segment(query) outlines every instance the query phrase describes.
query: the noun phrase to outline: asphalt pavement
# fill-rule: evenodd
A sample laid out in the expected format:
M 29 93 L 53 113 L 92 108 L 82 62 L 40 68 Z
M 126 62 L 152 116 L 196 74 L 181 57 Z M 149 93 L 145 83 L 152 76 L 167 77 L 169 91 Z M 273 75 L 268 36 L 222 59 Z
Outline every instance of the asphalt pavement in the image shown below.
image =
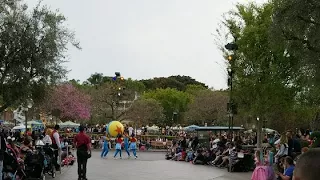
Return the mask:
M 148 179 L 157 180 L 247 180 L 251 179 L 251 173 L 230 173 L 225 169 L 221 169 L 211 166 L 195 165 L 185 162 L 178 162 L 164 159 L 164 152 L 138 152 L 138 159 L 130 158 L 129 160 L 124 152 L 122 153 L 123 159 L 114 159 L 113 156 L 114 152 L 112 152 L 104 159 L 100 158 L 100 153 L 95 150 L 88 162 L 87 177 L 90 180 L 122 180 L 126 179 L 135 180 Z M 62 168 L 62 174 L 58 173 L 55 180 L 77 180 L 77 165 L 76 163 L 72 166 Z M 47 177 L 48 180 L 53 178 Z

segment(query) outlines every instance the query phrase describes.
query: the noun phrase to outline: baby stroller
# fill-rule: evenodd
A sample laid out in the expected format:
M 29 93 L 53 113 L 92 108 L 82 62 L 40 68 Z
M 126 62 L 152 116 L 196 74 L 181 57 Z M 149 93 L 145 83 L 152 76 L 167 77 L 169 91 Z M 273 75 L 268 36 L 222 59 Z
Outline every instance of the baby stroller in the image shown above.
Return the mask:
M 7 150 L 9 151 L 4 153 L 3 168 L 3 180 L 17 180 L 22 179 L 25 175 L 20 163 L 18 161 L 16 157 L 11 153 L 10 154 L 10 150 Z
M 27 152 L 24 163 L 25 167 L 25 171 L 26 177 L 27 180 L 45 180 L 44 170 L 45 164 L 44 166 L 45 159 L 44 155 L 39 149 L 35 152 Z
M 42 152 L 44 156 L 44 174 L 48 174 L 52 176 L 52 178 L 55 178 L 56 174 L 54 164 L 53 162 L 54 158 L 54 149 L 53 149 L 48 145 L 46 145 L 42 147 Z

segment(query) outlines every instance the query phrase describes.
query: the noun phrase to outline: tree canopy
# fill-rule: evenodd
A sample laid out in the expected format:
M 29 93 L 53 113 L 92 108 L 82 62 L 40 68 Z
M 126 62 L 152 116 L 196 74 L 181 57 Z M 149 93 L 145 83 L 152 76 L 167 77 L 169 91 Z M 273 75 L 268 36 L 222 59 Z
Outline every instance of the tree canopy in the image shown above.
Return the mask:
M 233 96 L 239 108 L 239 117 L 246 120 L 258 117 L 265 120 L 270 124 L 276 124 L 276 129 L 280 129 L 293 128 L 300 125 L 307 126 L 310 121 L 315 114 L 315 107 L 319 107 L 319 102 L 316 97 L 318 90 L 316 76 L 316 70 L 318 65 L 316 51 L 311 46 L 317 47 L 318 37 L 312 36 L 318 27 L 313 24 L 319 21 L 316 9 L 317 2 L 310 0 L 306 1 L 284 0 L 272 1 L 259 5 L 253 3 L 245 4 L 238 4 L 235 11 L 232 11 L 226 14 L 222 28 L 217 30 L 221 41 L 220 47 L 225 56 L 232 54 L 233 58 L 229 63 L 229 67 L 234 71 L 233 86 Z M 231 40 L 238 45 L 237 51 L 230 52 L 224 49 L 224 44 Z M 306 8 L 308 13 L 304 12 Z
M 162 106 L 163 107 L 165 116 L 165 121 L 161 124 L 171 125 L 175 124 L 179 124 L 179 120 L 181 120 L 182 116 L 182 115 L 187 109 L 187 105 L 190 101 L 190 97 L 187 93 L 180 91 L 179 91 L 175 89 L 167 88 L 165 89 L 157 89 L 153 91 L 148 92 L 143 95 L 144 98 L 157 100 Z
M 91 116 L 90 117 L 91 105 L 91 101 L 90 96 L 80 91 L 71 84 L 62 84 L 57 86 L 55 86 L 48 94 L 47 92 L 47 97 L 45 101 L 44 101 L 41 109 L 58 118 L 64 121 L 69 120 L 89 120 Z
M 65 20 L 64 16 L 56 11 L 52 11 L 40 4 L 31 10 L 22 2 L 16 0 L 12 1 L 1 1 L 0 4 L 0 89 L 0 104 L 1 102 L 0 113 L 8 107 L 16 105 L 28 99 L 40 98 L 38 93 L 40 88 L 49 83 L 53 83 L 66 76 L 66 69 L 61 65 L 64 61 L 64 54 L 67 49 L 67 45 L 70 43 L 79 48 L 79 44 L 74 40 L 74 34 L 67 29 L 63 24 Z

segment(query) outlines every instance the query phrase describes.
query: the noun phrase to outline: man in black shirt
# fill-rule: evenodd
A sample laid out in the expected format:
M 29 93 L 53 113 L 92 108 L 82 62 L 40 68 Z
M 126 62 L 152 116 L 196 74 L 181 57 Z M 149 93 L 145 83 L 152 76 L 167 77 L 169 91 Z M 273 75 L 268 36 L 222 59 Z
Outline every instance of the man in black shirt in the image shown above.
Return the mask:
M 290 131 L 288 131 L 286 135 L 287 135 L 288 141 L 288 155 L 294 159 L 296 157 L 301 154 L 301 145 L 298 139 L 294 138 L 292 132 Z

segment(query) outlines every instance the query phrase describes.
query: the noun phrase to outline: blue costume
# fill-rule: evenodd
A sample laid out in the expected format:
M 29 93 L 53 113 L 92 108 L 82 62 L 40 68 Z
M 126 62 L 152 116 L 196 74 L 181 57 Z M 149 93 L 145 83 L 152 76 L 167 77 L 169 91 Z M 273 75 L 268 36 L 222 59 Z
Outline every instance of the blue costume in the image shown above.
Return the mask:
M 136 150 L 137 148 L 136 143 L 137 139 L 136 138 L 135 139 L 133 135 L 130 139 L 130 143 L 131 141 L 130 145 L 130 149 L 131 149 L 133 154 L 136 159 L 137 157 Z
M 101 158 L 104 157 L 106 157 L 107 153 L 108 155 L 109 149 L 109 142 L 107 138 L 105 138 L 103 142 L 103 148 L 101 154 Z
M 114 157 L 115 159 L 117 155 L 119 152 L 120 158 L 121 159 L 122 158 L 121 151 L 121 146 L 123 139 L 120 137 L 119 136 L 116 140 L 116 146 L 115 147 L 116 151 L 114 155 Z
M 128 157 L 130 157 L 129 146 L 129 139 L 126 135 L 124 138 L 124 148 L 128 155 Z

